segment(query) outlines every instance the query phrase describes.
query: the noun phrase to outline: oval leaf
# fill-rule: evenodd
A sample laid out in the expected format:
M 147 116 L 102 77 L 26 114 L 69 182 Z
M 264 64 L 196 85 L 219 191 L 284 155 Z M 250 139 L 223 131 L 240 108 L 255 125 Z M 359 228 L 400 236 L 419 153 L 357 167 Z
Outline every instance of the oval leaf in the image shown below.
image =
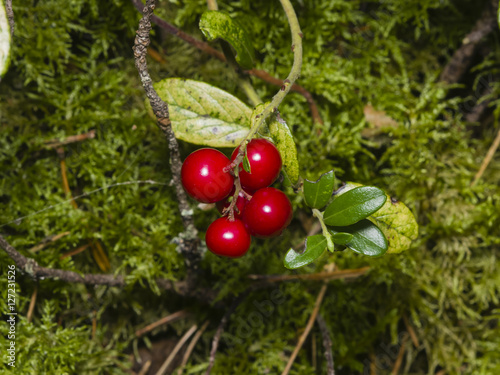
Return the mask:
M 219 38 L 223 39 L 232 45 L 236 52 L 236 56 L 235 57 L 238 64 L 245 69 L 250 69 L 253 67 L 254 51 L 251 41 L 246 31 L 239 22 L 231 18 L 230 14 L 220 11 L 206 11 L 202 16 L 200 20 L 199 26 L 206 38 L 210 41 Z
M 355 223 L 367 217 L 375 212 L 383 206 L 387 198 L 386 194 L 379 188 L 368 186 L 361 186 L 346 192 L 336 198 L 326 209 L 324 213 L 324 221 L 327 225 L 338 226 L 347 226 Z
M 299 165 L 297 157 L 297 149 L 292 135 L 289 128 L 286 123 L 286 122 L 281 119 L 270 122 L 269 128 L 271 136 L 282 158 L 283 166 L 284 171 L 290 180 L 292 184 L 297 184 L 299 177 Z
M 405 204 L 394 199 L 387 195 L 387 199 L 384 205 L 376 212 L 367 218 L 378 226 L 382 230 L 388 241 L 388 249 L 387 253 L 400 253 L 409 249 L 412 241 L 418 238 L 418 225 L 413 214 Z M 361 185 L 357 183 L 349 182 L 337 193 L 340 195 Z
M 290 249 L 286 255 L 284 260 L 284 264 L 286 268 L 291 269 L 295 269 L 310 264 L 323 254 L 326 248 L 327 244 L 326 238 L 322 235 L 309 236 L 306 240 L 304 252 L 301 254 L 297 253 L 294 249 Z
M 234 147 L 242 141 L 249 131 L 252 110 L 237 98 L 222 90 L 208 84 L 198 81 L 176 78 L 171 78 L 155 83 L 154 87 L 160 96 L 169 106 L 170 119 L 172 123 L 172 127 L 177 138 L 190 143 L 215 147 Z M 152 108 L 147 103 L 148 109 Z
M 344 232 L 340 232 L 332 235 L 332 239 L 335 244 L 344 245 L 348 244 L 353 238 L 353 235 L 349 233 Z
M 319 209 L 325 206 L 328 202 L 332 195 L 335 179 L 334 172 L 330 171 L 322 175 L 317 181 L 313 182 L 304 179 L 304 195 L 306 203 L 309 207 Z
M 414 216 L 408 207 L 401 202 L 392 199 L 388 196 L 386 203 L 376 212 L 368 218 L 370 220 L 380 228 L 387 238 L 389 244 L 388 253 L 400 253 L 409 249 L 412 241 L 418 237 L 418 225 Z
M 8 68 L 10 59 L 10 49 L 11 41 L 10 28 L 6 12 L 4 1 L 2 0 L 0 6 L 0 79 L 4 75 Z
M 387 240 L 380 229 L 370 221 L 365 219 L 347 227 L 336 227 L 331 230 L 333 236 L 342 232 L 347 232 L 352 234 L 352 239 L 345 245 L 349 248 L 356 252 L 369 256 L 380 256 L 386 253 L 388 248 Z

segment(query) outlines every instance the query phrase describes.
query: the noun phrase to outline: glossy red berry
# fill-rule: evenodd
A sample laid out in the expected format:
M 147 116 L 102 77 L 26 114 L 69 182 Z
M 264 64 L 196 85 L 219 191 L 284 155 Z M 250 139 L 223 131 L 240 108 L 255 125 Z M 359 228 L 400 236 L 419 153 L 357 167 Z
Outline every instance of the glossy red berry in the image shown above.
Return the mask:
M 277 178 L 280 172 L 282 165 L 281 157 L 276 147 L 270 142 L 264 139 L 254 139 L 247 144 L 247 154 L 250 166 L 251 173 L 246 172 L 243 168 L 242 163 L 240 163 L 239 170 L 239 174 L 241 185 L 245 188 L 252 190 L 257 190 L 271 185 Z M 239 147 L 233 151 L 231 159 L 233 162 L 238 154 Z
M 224 154 L 217 150 L 209 148 L 204 148 L 191 153 L 185 160 L 182 166 L 181 173 L 181 178 L 182 184 L 186 192 L 193 198 L 204 203 L 214 203 L 227 197 L 233 187 L 234 177 L 229 173 L 222 170 L 231 163 Z
M 258 190 L 247 204 L 243 213 L 243 221 L 251 234 L 257 237 L 265 238 L 279 235 L 288 225 L 292 218 L 292 206 L 287 196 L 280 190 L 270 187 Z
M 217 255 L 234 258 L 243 256 L 249 249 L 251 242 L 251 237 L 242 221 L 238 219 L 230 221 L 225 216 L 214 221 L 208 228 L 206 234 L 206 243 L 209 250 L 213 253 Z
M 239 196 L 238 194 L 236 205 L 235 203 L 234 216 L 236 218 L 241 219 L 243 211 L 248 201 L 245 197 L 244 193 L 240 191 Z M 233 189 L 228 197 L 216 203 L 216 206 L 219 212 L 222 214 L 224 209 L 229 207 L 231 203 L 230 201 L 230 197 L 234 194 L 234 189 Z

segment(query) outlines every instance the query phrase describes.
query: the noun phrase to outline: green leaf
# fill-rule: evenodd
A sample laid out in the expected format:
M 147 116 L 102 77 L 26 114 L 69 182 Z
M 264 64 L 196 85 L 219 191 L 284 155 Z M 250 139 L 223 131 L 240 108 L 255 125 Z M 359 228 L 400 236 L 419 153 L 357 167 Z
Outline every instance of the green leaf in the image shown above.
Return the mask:
M 386 203 L 376 212 L 368 218 L 381 229 L 387 238 L 389 245 L 388 253 L 400 253 L 409 249 L 412 241 L 418 238 L 418 225 L 414 216 L 408 207 L 401 202 L 392 199 L 388 196 Z
M 280 120 L 275 120 L 270 123 L 269 128 L 271 136 L 282 158 L 284 172 L 286 173 L 292 184 L 297 184 L 299 177 L 299 165 L 297 157 L 297 149 L 291 132 L 285 121 L 278 119 Z
M 366 219 L 349 226 L 332 228 L 331 232 L 334 236 L 343 232 L 347 232 L 352 234 L 352 239 L 345 245 L 349 248 L 356 252 L 369 256 L 380 256 L 386 253 L 388 248 L 387 240 L 381 230 L 369 220 Z
M 248 157 L 246 151 L 242 162 L 243 168 L 247 173 L 251 173 L 251 166 Z
M 284 264 L 286 268 L 291 269 L 295 269 L 310 264 L 323 254 L 326 248 L 327 244 L 327 239 L 322 235 L 320 234 L 318 235 L 311 236 L 306 239 L 305 248 L 304 252 L 301 254 L 297 253 L 294 249 L 290 249 L 286 255 L 284 260 Z
M 353 238 L 353 235 L 349 233 L 341 232 L 339 232 L 334 234 L 333 233 L 332 238 L 333 242 L 340 245 L 345 245 L 350 242 Z
M 8 68 L 10 60 L 10 48 L 11 42 L 10 27 L 7 16 L 4 1 L 2 0 L 0 4 L 0 78 L 4 75 Z
M 171 78 L 155 83 L 154 87 L 160 96 L 169 106 L 170 119 L 172 123 L 172 127 L 177 138 L 187 142 L 214 147 L 234 147 L 242 141 L 250 129 L 250 118 L 253 111 L 237 98 L 222 90 L 202 82 L 177 78 Z M 148 101 L 147 106 L 151 112 L 151 107 Z
M 322 175 L 317 181 L 313 182 L 304 179 L 304 195 L 306 203 L 309 207 L 319 209 L 325 206 L 328 202 L 332 195 L 335 179 L 334 172 L 330 171 Z
M 337 197 L 326 209 L 324 213 L 324 221 L 327 225 L 338 226 L 347 226 L 355 223 L 367 217 L 377 211 L 386 202 L 387 196 L 381 189 L 369 186 L 361 186 L 353 189 Z
M 220 37 L 232 45 L 236 52 L 236 56 L 235 57 L 238 64 L 245 69 L 252 69 L 254 62 L 254 50 L 249 36 L 244 28 L 226 12 L 218 11 L 206 11 L 202 16 L 200 20 L 199 26 L 206 38 L 211 41 Z
M 379 227 L 387 238 L 389 246 L 387 253 L 400 253 L 409 249 L 412 241 L 418 238 L 418 225 L 413 214 L 407 206 L 403 203 L 393 199 L 387 194 L 387 199 L 384 205 L 377 211 L 367 218 Z M 357 183 L 349 182 L 337 193 L 341 195 L 361 185 Z

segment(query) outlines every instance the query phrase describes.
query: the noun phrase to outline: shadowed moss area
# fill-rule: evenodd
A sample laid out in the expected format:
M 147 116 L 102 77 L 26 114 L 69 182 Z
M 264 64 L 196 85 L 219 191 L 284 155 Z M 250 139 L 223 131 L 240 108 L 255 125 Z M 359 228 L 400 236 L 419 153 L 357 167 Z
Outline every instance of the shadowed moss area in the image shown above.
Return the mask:
M 474 186 L 470 185 L 498 130 L 499 73 L 499 31 L 487 35 L 460 85 L 450 88 L 437 81 L 443 67 L 479 18 L 486 1 L 391 0 L 383 1 L 294 1 L 304 36 L 304 63 L 299 83 L 314 95 L 324 124 L 313 123 L 305 97 L 291 92 L 279 109 L 296 139 L 302 176 L 312 181 L 333 168 L 339 179 L 378 186 L 407 205 L 415 215 L 420 226 L 419 237 L 407 252 L 376 258 L 363 257 L 350 251 L 337 252 L 297 271 L 303 273 L 319 272 L 329 262 L 342 269 L 370 266 L 369 273 L 352 281 L 331 281 L 320 310 L 330 330 L 336 374 L 369 374 L 372 361 L 379 374 L 390 374 L 404 340 L 406 348 L 400 373 L 411 374 L 500 374 L 500 278 L 498 257 L 500 242 L 500 158 L 495 156 L 483 176 Z M 104 273 L 90 247 L 72 256 L 60 257 L 90 243 L 100 243 L 110 263 L 108 272 L 126 276 L 127 288 L 69 284 L 54 280 L 35 281 L 17 271 L 16 374 L 128 374 L 142 349 L 152 347 L 163 339 L 176 340 L 195 323 L 211 322 L 194 351 L 184 373 L 199 374 L 208 366 L 211 341 L 225 308 L 160 290 L 154 279 L 184 280 L 186 266 L 174 243 L 183 229 L 170 173 L 168 145 L 144 108 L 144 94 L 134 64 L 132 46 L 140 15 L 129 0 L 69 0 L 13 1 L 16 22 L 11 64 L 0 84 L 0 231 L 22 254 L 35 259 L 40 265 L 86 273 Z M 232 315 L 221 342 L 212 374 L 276 374 L 282 371 L 312 311 L 321 282 L 282 283 L 250 293 Z M 269 240 L 255 240 L 247 256 L 236 260 L 218 258 L 207 251 L 201 264 L 200 281 L 219 292 L 218 301 L 224 301 L 248 288 L 250 274 L 289 274 L 282 264 L 287 250 L 307 236 L 299 212 L 312 216 L 301 196 L 288 189 L 296 215 L 285 235 Z M 289 29 L 279 1 L 219 1 L 219 7 L 237 19 L 247 30 L 256 52 L 256 67 L 284 80 L 293 62 Z M 153 80 L 178 77 L 200 80 L 226 90 L 251 106 L 236 82 L 233 69 L 154 26 L 151 46 L 164 60 L 148 59 Z M 203 39 L 198 23 L 207 1 L 159 1 L 156 14 L 197 38 Z M 320 332 L 315 325 L 290 374 L 326 374 Z M 77 200 L 75 209 L 64 192 L 60 152 L 46 147 L 45 142 L 94 131 L 96 137 L 64 146 L 67 181 L 73 197 L 92 192 Z M 397 123 L 376 136 L 361 131 L 371 127 L 362 112 L 369 103 Z M 194 314 L 137 339 L 134 331 L 185 307 Z M 467 123 L 464 119 L 484 91 L 491 103 L 479 123 Z M 201 239 L 210 222 L 219 216 L 216 210 L 203 211 L 191 201 Z M 252 77 L 252 83 L 263 100 L 269 100 L 279 88 Z M 6 363 L 8 325 L 2 319 L 0 349 Z M 65 233 L 36 252 L 28 251 L 48 237 Z M 7 304 L 7 277 L 0 278 L 1 302 Z M 0 251 L 1 276 L 13 261 Z M 181 142 L 182 158 L 198 147 Z M 418 343 L 404 338 L 410 333 L 404 321 L 409 321 Z M 28 309 L 36 287 L 36 304 L 28 322 Z M 141 184 L 148 179 L 160 184 Z

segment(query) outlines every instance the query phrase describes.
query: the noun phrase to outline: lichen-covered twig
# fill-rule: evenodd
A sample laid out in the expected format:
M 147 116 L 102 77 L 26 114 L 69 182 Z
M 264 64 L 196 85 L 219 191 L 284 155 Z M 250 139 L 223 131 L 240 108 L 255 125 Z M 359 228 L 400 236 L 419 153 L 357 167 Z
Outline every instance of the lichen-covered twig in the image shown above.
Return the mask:
M 72 271 L 42 267 L 33 258 L 27 258 L 21 254 L 0 234 L 0 246 L 14 261 L 16 265 L 20 270 L 36 280 L 45 278 L 58 279 L 65 282 L 76 283 L 81 283 L 91 285 L 104 285 L 116 287 L 123 287 L 126 285 L 124 276 L 117 276 L 109 274 L 82 274 Z M 193 296 L 203 301 L 212 302 L 216 296 L 216 292 L 207 288 L 199 288 L 195 290 L 190 289 L 185 281 L 173 282 L 167 279 L 157 279 L 155 283 L 162 289 L 176 292 L 181 295 Z
M 327 375 L 335 375 L 333 357 L 331 348 L 332 346 L 332 342 L 329 333 L 327 325 L 324 319 L 321 314 L 317 314 L 316 320 L 320 329 L 322 335 L 322 339 L 325 352 L 325 356 L 327 361 Z
M 9 22 L 10 28 L 11 38 L 14 34 L 15 24 L 13 8 L 12 7 L 12 0 L 6 0 L 5 5 L 7 16 Z
M 138 71 L 143 86 L 157 120 L 157 124 L 167 139 L 170 151 L 170 163 L 173 183 L 175 187 L 178 205 L 185 230 L 179 244 L 181 252 L 184 256 L 188 270 L 192 270 L 196 269 L 201 258 L 198 248 L 198 244 L 197 231 L 194 225 L 193 212 L 189 206 L 186 194 L 183 189 L 181 183 L 180 173 L 182 165 L 180 157 L 178 142 L 172 129 L 169 115 L 168 106 L 159 96 L 153 86 L 152 80 L 149 74 L 146 60 L 147 48 L 150 43 L 151 20 L 155 7 L 155 0 L 147 0 L 143 10 L 143 18 L 140 20 L 133 49 L 134 51 L 135 64 Z M 195 272 L 188 272 L 188 280 L 195 277 Z

